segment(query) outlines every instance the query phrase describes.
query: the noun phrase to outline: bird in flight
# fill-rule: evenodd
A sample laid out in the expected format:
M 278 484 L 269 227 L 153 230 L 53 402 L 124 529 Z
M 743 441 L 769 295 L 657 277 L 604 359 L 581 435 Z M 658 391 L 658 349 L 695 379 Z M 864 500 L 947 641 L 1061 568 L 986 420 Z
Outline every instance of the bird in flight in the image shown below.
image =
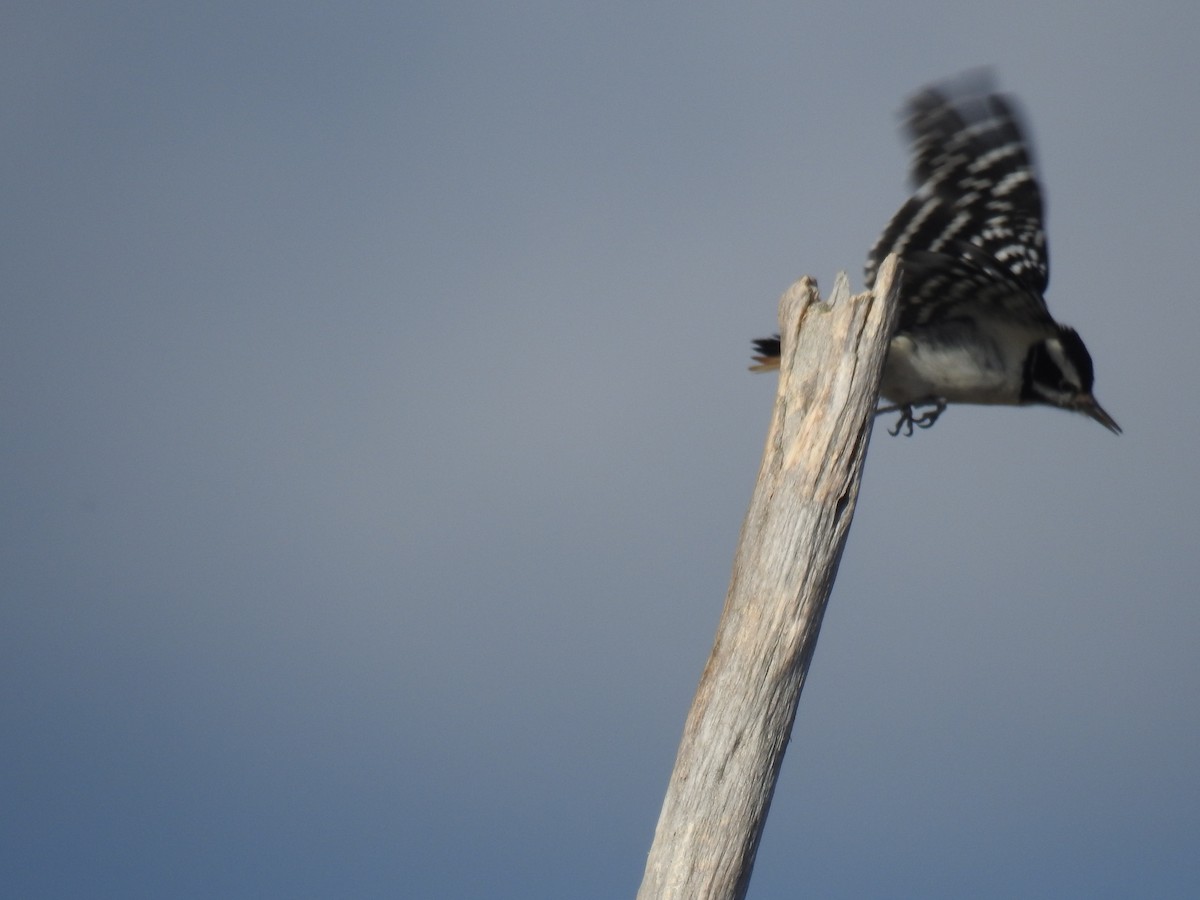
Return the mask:
M 897 253 L 901 266 L 898 325 L 889 345 L 880 392 L 888 403 L 876 412 L 900 414 L 892 435 L 932 426 L 950 403 L 1017 405 L 1041 404 L 1083 413 L 1119 435 L 1121 428 L 1093 397 L 1093 359 L 1076 331 L 1053 320 L 1044 299 L 1049 273 L 1042 196 L 1030 148 L 1012 99 L 997 92 L 988 71 L 975 71 L 921 90 L 907 104 L 905 128 L 912 145 L 914 193 L 894 216 L 868 255 L 865 270 L 867 288 L 873 287 L 878 269 L 887 254 Z M 756 339 L 755 372 L 779 368 L 780 338 Z

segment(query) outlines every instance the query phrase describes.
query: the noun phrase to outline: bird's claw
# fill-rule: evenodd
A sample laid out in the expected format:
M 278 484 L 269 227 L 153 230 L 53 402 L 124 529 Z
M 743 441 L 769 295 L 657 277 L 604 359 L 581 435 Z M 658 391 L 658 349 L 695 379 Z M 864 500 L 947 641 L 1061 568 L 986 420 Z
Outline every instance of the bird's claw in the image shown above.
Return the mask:
M 900 416 L 894 428 L 887 431 L 891 436 L 898 436 L 903 429 L 906 436 L 911 436 L 914 432 L 914 427 L 924 429 L 932 427 L 945 409 L 947 405 L 945 400 L 939 398 L 934 400 L 924 401 L 914 404 L 899 404 L 878 409 L 875 414 L 894 412 L 899 412 Z M 933 407 L 919 416 L 915 412 L 916 407 Z

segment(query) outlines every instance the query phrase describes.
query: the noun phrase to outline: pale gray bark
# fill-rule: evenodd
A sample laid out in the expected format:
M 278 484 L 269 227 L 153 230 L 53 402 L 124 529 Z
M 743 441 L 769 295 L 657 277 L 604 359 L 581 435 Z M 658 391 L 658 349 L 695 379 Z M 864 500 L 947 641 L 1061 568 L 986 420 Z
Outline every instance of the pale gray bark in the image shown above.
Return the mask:
M 888 340 L 895 327 L 897 271 L 895 257 L 889 257 L 876 278 L 876 291 L 850 297 L 847 278 L 839 274 L 830 302 L 821 302 L 815 283 L 806 277 L 792 286 L 780 301 L 782 351 L 778 391 L 759 475 L 737 547 L 731 582 L 713 647 L 688 716 L 638 896 L 642 900 L 744 897 L 801 692 L 854 511 Z

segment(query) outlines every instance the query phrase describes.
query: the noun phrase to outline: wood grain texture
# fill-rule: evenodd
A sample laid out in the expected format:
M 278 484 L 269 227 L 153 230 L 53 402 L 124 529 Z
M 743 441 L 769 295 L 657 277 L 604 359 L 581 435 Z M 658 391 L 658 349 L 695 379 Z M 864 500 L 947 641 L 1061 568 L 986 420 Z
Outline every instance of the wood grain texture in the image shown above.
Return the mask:
M 744 898 L 801 691 L 854 512 L 888 342 L 895 326 L 897 270 L 894 257 L 887 258 L 876 280 L 876 291 L 850 297 L 847 278 L 839 274 L 830 302 L 821 302 L 814 280 L 803 278 L 786 292 L 780 302 L 782 353 L 778 391 L 759 475 L 738 542 L 731 581 L 713 647 L 688 715 L 638 898 Z

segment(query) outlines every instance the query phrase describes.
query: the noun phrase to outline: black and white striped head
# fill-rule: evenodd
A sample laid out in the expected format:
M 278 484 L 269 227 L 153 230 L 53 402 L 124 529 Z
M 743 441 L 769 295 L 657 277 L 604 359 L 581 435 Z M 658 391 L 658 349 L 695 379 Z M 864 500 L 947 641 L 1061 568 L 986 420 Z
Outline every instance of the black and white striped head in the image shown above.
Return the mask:
M 1099 405 L 1092 394 L 1094 375 L 1091 357 L 1079 335 L 1072 328 L 1060 326 L 1057 334 L 1038 342 L 1031 347 L 1024 364 L 1021 398 L 1023 402 L 1044 404 L 1084 413 L 1117 434 L 1122 430 L 1112 417 Z

